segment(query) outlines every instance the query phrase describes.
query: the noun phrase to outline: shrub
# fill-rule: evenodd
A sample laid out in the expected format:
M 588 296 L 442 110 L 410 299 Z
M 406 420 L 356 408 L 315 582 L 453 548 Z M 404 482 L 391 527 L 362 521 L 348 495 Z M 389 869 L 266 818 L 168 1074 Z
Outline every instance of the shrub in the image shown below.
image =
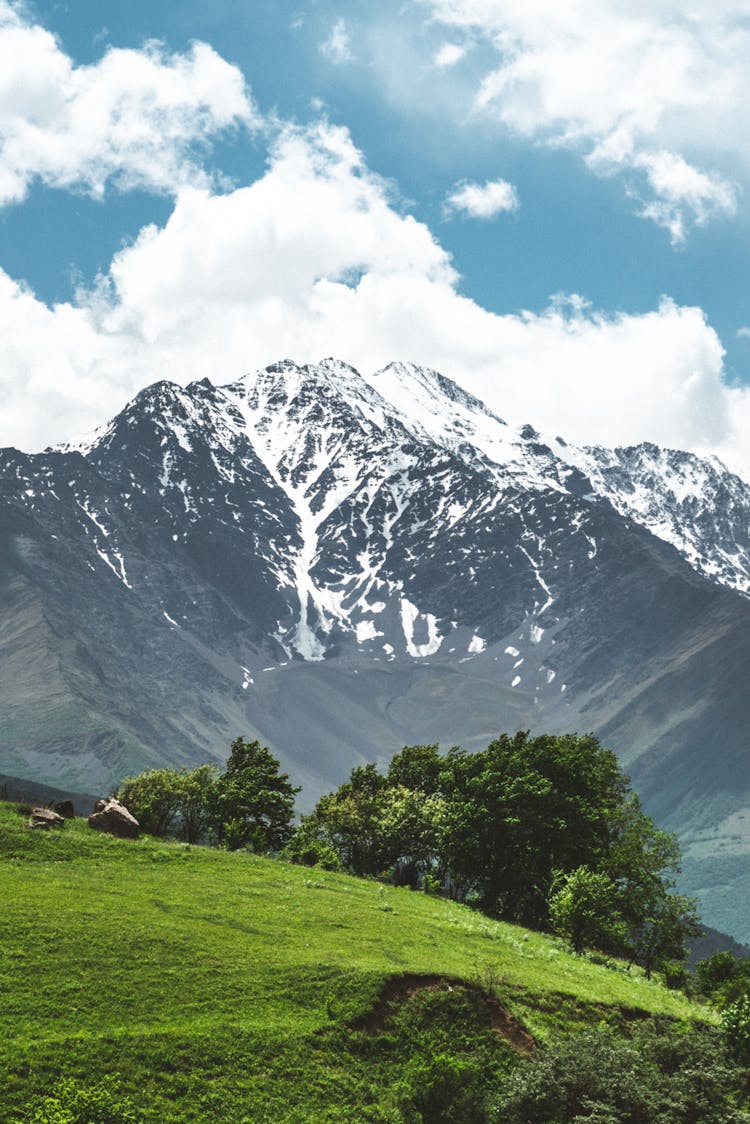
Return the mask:
M 118 1082 L 113 1078 L 106 1078 L 92 1086 L 82 1087 L 71 1079 L 60 1080 L 49 1095 L 43 1095 L 30 1105 L 25 1116 L 17 1120 L 13 1124 L 142 1124 L 143 1118 L 130 1099 L 121 1095 Z
M 400 1107 L 407 1124 L 481 1124 L 489 1119 L 482 1072 L 473 1060 L 453 1057 L 441 1052 L 434 1057 L 417 1059 L 407 1067 Z
M 281 858 L 296 864 L 310 867 L 317 866 L 329 871 L 341 871 L 343 867 L 338 855 L 333 847 L 321 840 L 309 835 L 303 829 L 298 829 L 281 854 Z
M 564 937 L 571 945 L 576 954 L 580 955 L 586 946 L 608 950 L 624 944 L 625 928 L 616 908 L 617 898 L 616 887 L 607 875 L 595 872 L 584 865 L 567 874 L 558 878 L 549 902 L 549 913 L 553 931 Z
M 511 1077 L 495 1119 L 503 1124 L 625 1124 L 747 1124 L 750 1117 L 742 1108 L 747 1073 L 730 1062 L 715 1031 L 682 1028 L 657 1020 L 651 1020 L 636 1029 L 631 1040 L 622 1039 L 607 1027 L 562 1040 L 538 1051 L 537 1056 Z
M 746 995 L 728 1005 L 722 1013 L 721 1028 L 723 1037 L 730 1055 L 737 1061 L 745 1065 L 750 1064 L 750 997 Z

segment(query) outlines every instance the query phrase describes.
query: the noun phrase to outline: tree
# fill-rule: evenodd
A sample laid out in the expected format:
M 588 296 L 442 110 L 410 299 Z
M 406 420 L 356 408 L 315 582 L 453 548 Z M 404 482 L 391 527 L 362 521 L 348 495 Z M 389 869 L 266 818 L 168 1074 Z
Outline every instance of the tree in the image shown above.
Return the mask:
M 312 814 L 304 818 L 290 848 L 290 857 L 314 856 L 316 846 L 334 850 L 345 868 L 358 876 L 389 877 L 397 883 L 417 886 L 422 875 L 429 872 L 434 864 L 441 821 L 443 802 L 439 794 L 415 790 L 381 775 L 373 764 L 354 768 L 349 779 L 333 793 L 322 797 Z
M 204 764 L 181 774 L 181 795 L 179 809 L 180 822 L 179 827 L 179 835 L 186 843 L 198 843 L 205 837 L 208 821 L 209 810 L 218 777 L 217 767 L 211 764 Z
M 179 810 L 182 796 L 182 775 L 178 769 L 161 768 L 145 772 L 137 776 L 124 779 L 118 790 L 118 798 L 137 819 L 143 831 L 153 835 L 162 836 L 166 835 L 174 828 Z
M 594 872 L 584 865 L 567 874 L 558 876 L 549 901 L 549 913 L 553 931 L 564 937 L 571 945 L 576 954 L 580 955 L 586 947 L 593 947 L 605 951 L 615 951 L 623 947 L 627 928 L 618 909 L 617 887 L 606 874 Z
M 669 961 L 683 962 L 687 956 L 686 941 L 691 937 L 697 937 L 700 933 L 700 925 L 695 900 L 687 896 L 673 893 L 664 885 L 661 892 L 656 894 L 646 909 L 645 915 L 639 924 L 631 927 L 629 942 L 632 956 L 644 969 L 648 979 L 654 970 Z
M 267 747 L 262 747 L 258 741 L 248 742 L 239 737 L 233 741 L 225 772 L 218 777 L 211 794 L 208 822 L 220 843 L 230 850 L 246 847 L 261 853 L 280 850 L 291 838 L 295 794 L 301 790 L 292 784 L 287 774 L 279 772 L 280 764 Z
M 217 771 L 214 765 L 201 765 L 192 770 L 181 770 L 165 768 L 148 771 L 124 780 L 118 789 L 118 797 L 136 818 L 144 831 L 157 836 L 176 835 L 190 843 L 197 843 L 204 837 L 208 808 L 217 778 Z
M 619 908 L 628 929 L 628 949 L 632 959 L 644 967 L 647 977 L 658 967 L 669 961 L 684 961 L 687 954 L 686 941 L 700 933 L 695 899 L 674 893 L 674 877 L 680 870 L 680 852 L 676 837 L 660 829 L 643 813 L 641 803 L 635 794 L 629 792 L 610 820 L 610 845 L 602 864 L 602 870 L 611 877 L 617 887 Z
M 730 1056 L 739 1063 L 745 1066 L 750 1065 L 750 996 L 744 995 L 724 1008 L 721 1019 L 721 1033 Z
M 716 952 L 706 959 L 698 963 L 695 972 L 696 986 L 699 993 L 709 998 L 714 1005 L 721 1009 L 750 996 L 750 959 L 736 957 L 731 951 L 723 950 Z
M 530 736 L 526 731 L 511 737 L 503 734 L 480 753 L 468 754 L 456 748 L 447 755 L 441 786 L 446 798 L 446 828 L 444 838 L 444 861 L 455 895 L 474 902 L 485 912 L 534 927 L 543 927 L 547 921 L 547 903 L 555 871 L 569 872 L 586 863 L 596 870 L 610 847 L 610 821 L 622 802 L 628 786 L 613 753 L 603 748 L 593 735 Z
M 312 814 L 303 820 L 290 853 L 297 861 L 314 862 L 318 853 L 329 863 L 332 851 L 349 872 L 438 890 L 503 919 L 541 929 L 548 927 L 551 895 L 556 923 L 578 950 L 592 943 L 611 953 L 629 952 L 650 971 L 664 960 L 683 958 L 685 938 L 695 930 L 694 902 L 675 894 L 670 873 L 679 869 L 679 850 L 674 836 L 658 829 L 643 811 L 615 757 L 592 735 L 530 735 L 522 730 L 513 736 L 503 734 L 482 751 L 469 753 L 456 746 L 442 757 L 436 745 L 408 746 L 394 757 L 384 775 L 374 764 L 355 768 L 347 782 L 320 800 Z
M 697 964 L 695 969 L 696 989 L 702 995 L 712 998 L 723 990 L 727 985 L 743 975 L 743 965 L 748 962 L 740 960 L 733 952 L 727 950 L 719 950 Z
M 441 776 L 444 766 L 444 758 L 440 756 L 438 744 L 423 745 L 406 746 L 391 759 L 387 773 L 387 779 L 390 784 L 403 786 L 414 792 L 419 792 L 429 795 L 441 792 Z

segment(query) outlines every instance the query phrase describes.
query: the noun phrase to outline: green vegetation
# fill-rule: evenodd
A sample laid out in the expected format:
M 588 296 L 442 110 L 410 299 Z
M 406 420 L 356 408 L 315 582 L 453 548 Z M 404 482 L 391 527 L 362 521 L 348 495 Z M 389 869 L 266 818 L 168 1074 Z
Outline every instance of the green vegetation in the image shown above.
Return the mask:
M 746 1102 L 748 1073 L 734 1065 L 724 1052 L 716 1033 L 707 1028 L 681 1034 L 657 1021 L 637 1025 L 630 1040 L 619 1037 L 609 1028 L 598 1028 L 569 1039 L 562 1038 L 542 1052 L 532 1066 L 519 1067 L 511 1077 L 503 1094 L 503 1124 L 675 1124 L 748 1124 L 750 1114 L 741 1107 Z
M 549 1055 L 541 1048 L 532 1062 L 507 1037 L 526 1032 L 553 1048 L 566 1036 L 604 1024 L 620 1036 L 647 1016 L 663 1016 L 674 1029 L 715 1020 L 712 1012 L 620 962 L 600 963 L 568 952 L 562 941 L 486 917 L 462 904 L 406 889 L 226 849 L 199 847 L 147 837 L 132 843 L 89 831 L 84 821 L 71 821 L 59 832 L 30 831 L 13 806 L 1 805 L 0 827 L 0 1119 L 44 1124 L 149 1124 L 361 1121 L 500 1122 L 504 1096 L 522 1096 L 521 1078 Z
M 124 781 L 119 796 L 150 834 L 133 843 L 94 833 L 80 820 L 54 832 L 31 831 L 14 807 L 0 804 L 0 1073 L 0 1113 L 13 1124 L 134 1124 L 365 1121 L 407 1124 L 710 1124 L 750 1122 L 750 968 L 729 953 L 715 953 L 691 979 L 684 966 L 686 938 L 698 929 L 693 901 L 674 892 L 678 844 L 644 814 L 614 756 L 590 736 L 520 734 L 498 738 L 483 752 L 440 755 L 436 746 L 407 746 L 382 774 L 374 765 L 359 768 L 293 829 L 295 787 L 266 747 L 236 738 L 225 769 L 155 769 Z M 679 988 L 703 997 L 693 1004 Z
M 679 851 L 675 837 L 657 828 L 642 809 L 615 757 L 591 735 L 530 736 L 521 731 L 513 737 L 502 735 L 481 752 L 467 753 L 456 747 L 443 757 L 436 746 L 408 746 L 392 760 L 384 775 L 373 765 L 355 768 L 348 783 L 321 799 L 312 814 L 304 819 L 285 853 L 293 860 L 310 865 L 331 855 L 349 872 L 422 888 L 469 903 L 486 914 L 540 929 L 553 928 L 569 940 L 577 953 L 589 946 L 640 963 L 648 974 L 671 961 L 684 961 L 686 939 L 698 933 L 694 901 L 674 892 L 673 874 L 679 867 Z
M 211 839 L 230 850 L 246 847 L 258 853 L 280 850 L 291 836 L 294 813 L 294 797 L 299 791 L 279 769 L 279 761 L 257 741 L 247 742 L 240 737 L 233 741 L 225 770 L 221 775 L 213 766 L 204 765 L 190 771 L 160 768 L 124 780 L 119 790 L 119 798 L 138 820 L 144 831 L 161 836 L 174 835 L 190 843 Z

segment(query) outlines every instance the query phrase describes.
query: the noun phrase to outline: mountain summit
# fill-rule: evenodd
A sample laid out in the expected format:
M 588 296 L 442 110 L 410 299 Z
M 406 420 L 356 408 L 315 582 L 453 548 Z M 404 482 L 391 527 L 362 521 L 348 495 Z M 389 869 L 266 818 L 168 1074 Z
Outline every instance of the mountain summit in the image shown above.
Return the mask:
M 441 373 L 398 362 L 367 378 L 336 359 L 313 365 L 280 362 L 228 385 L 156 383 L 141 392 L 111 423 L 86 441 L 29 456 L 11 449 L 0 452 L 0 575 L 4 586 L 0 673 L 0 771 L 88 791 L 116 783 L 126 773 L 165 762 L 187 764 L 224 755 L 237 732 L 259 737 L 280 756 L 310 802 L 360 761 L 386 757 L 408 741 L 482 746 L 502 729 L 594 730 L 617 750 L 651 813 L 701 852 L 750 847 L 739 817 L 750 798 L 746 745 L 750 714 L 744 671 L 750 659 L 750 488 L 717 461 L 646 445 L 623 449 L 581 448 L 506 423 Z

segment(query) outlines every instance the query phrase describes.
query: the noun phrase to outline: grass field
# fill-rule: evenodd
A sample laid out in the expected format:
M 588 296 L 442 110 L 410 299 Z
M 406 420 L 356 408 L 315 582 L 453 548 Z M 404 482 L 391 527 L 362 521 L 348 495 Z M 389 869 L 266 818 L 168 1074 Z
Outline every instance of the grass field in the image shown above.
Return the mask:
M 0 1121 L 26 1120 L 30 1103 L 65 1076 L 86 1087 L 111 1074 L 147 1122 L 160 1122 L 401 1121 L 416 1068 L 437 1054 L 470 1061 L 496 1082 L 523 1060 L 494 1028 L 489 993 L 537 1040 L 602 1020 L 620 1025 L 640 1012 L 707 1020 L 706 1010 L 620 966 L 606 967 L 572 955 L 550 938 L 489 920 L 455 903 L 340 875 L 310 870 L 240 852 L 231 853 L 147 839 L 132 843 L 93 833 L 81 819 L 54 833 L 29 830 L 12 805 L 0 807 Z M 393 988 L 390 1007 L 381 998 L 388 981 L 407 975 L 428 977 L 429 987 Z

